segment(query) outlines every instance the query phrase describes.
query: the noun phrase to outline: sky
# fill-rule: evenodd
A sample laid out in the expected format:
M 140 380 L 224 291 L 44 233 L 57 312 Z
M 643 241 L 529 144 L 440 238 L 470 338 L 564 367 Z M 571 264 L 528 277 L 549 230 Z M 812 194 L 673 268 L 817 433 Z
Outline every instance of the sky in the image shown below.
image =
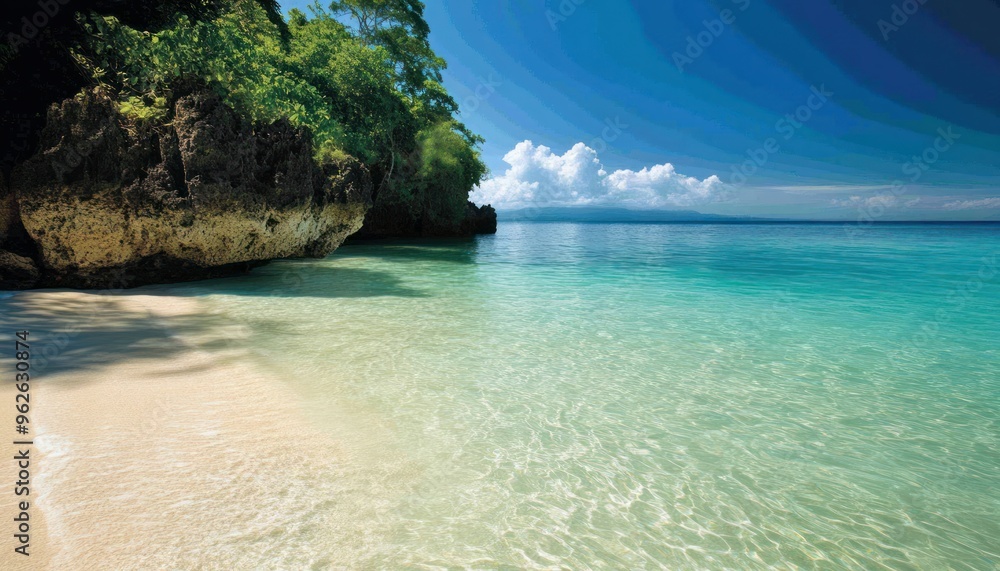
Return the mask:
M 650 0 L 425 0 L 432 48 L 449 62 L 444 84 L 460 103 L 462 121 L 486 139 L 481 152 L 492 173 L 473 193 L 473 199 L 503 208 L 579 205 L 691 210 L 716 214 L 846 220 L 1000 219 L 1000 33 L 1000 3 L 996 0 Z M 309 2 L 282 1 L 286 10 Z

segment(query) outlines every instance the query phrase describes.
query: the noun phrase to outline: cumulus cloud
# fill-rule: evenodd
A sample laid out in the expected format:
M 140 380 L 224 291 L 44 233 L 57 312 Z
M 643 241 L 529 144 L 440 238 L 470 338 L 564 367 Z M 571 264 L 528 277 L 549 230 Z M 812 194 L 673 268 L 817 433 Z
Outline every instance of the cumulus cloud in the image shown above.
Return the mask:
M 989 198 L 974 200 L 960 200 L 947 203 L 942 206 L 943 209 L 948 210 L 988 209 L 996 208 L 1000 208 L 1000 197 L 992 197 L 994 198 Z
M 713 175 L 702 180 L 677 173 L 673 165 L 668 163 L 644 168 L 640 171 L 626 170 L 607 172 L 602 165 L 595 150 L 582 143 L 578 143 L 560 157 L 547 147 L 524 141 L 515 146 L 503 159 L 511 166 L 504 174 L 485 181 L 473 191 L 471 199 L 478 203 L 488 203 L 501 208 L 520 208 L 530 206 L 559 206 L 610 205 L 637 208 L 661 208 L 702 204 L 720 201 L 725 198 L 725 187 L 717 176 Z

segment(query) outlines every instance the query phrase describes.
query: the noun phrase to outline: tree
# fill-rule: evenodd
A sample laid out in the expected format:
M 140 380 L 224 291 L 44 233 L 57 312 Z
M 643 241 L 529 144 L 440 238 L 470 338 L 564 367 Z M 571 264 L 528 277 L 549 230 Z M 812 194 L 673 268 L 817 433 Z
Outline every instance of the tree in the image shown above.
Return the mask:
M 288 63 L 294 73 L 313 84 L 329 101 L 332 116 L 345 128 L 344 148 L 347 152 L 365 161 L 375 171 L 383 171 L 377 181 L 391 176 L 397 156 L 410 153 L 414 147 L 417 124 L 404 95 L 398 91 L 390 58 L 383 47 L 367 45 L 358 41 L 345 26 L 319 7 L 313 7 L 314 17 L 306 21 L 304 14 L 292 15 L 292 40 Z
M 335 0 L 330 6 L 332 13 L 351 22 L 351 30 L 365 45 L 383 47 L 396 72 L 396 78 L 401 90 L 412 97 L 418 97 L 424 93 L 426 80 L 441 82 L 441 72 L 446 66 L 445 61 L 434 53 L 430 46 L 428 38 L 430 30 L 423 16 L 424 4 L 419 0 Z
M 346 23 L 348 32 L 359 41 L 385 55 L 399 91 L 408 98 L 409 110 L 420 131 L 416 136 L 416 153 L 393 153 L 386 175 L 375 196 L 376 212 L 409 212 L 414 226 L 424 232 L 437 233 L 457 230 L 466 214 L 468 194 L 486 172 L 476 147 L 483 141 L 456 118 L 460 107 L 441 82 L 446 63 L 429 47 L 429 27 L 423 17 L 424 5 L 420 0 L 336 0 L 329 5 L 333 15 Z M 396 168 L 398 154 L 404 168 Z
M 421 164 L 416 179 L 416 185 L 420 190 L 420 200 L 423 212 L 430 226 L 443 229 L 457 229 L 465 214 L 470 190 L 481 181 L 487 170 L 475 148 L 469 145 L 463 136 L 455 130 L 455 124 L 451 122 L 442 122 L 420 132 L 418 136 Z

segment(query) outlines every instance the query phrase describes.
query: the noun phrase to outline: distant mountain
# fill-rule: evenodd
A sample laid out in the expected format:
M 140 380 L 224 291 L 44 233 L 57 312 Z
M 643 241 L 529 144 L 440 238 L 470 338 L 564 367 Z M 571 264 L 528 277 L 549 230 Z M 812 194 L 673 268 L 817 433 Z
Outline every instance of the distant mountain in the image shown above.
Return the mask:
M 811 225 L 860 224 L 856 219 L 814 219 L 768 218 L 745 216 L 731 216 L 703 213 L 687 210 L 634 210 L 625 208 L 605 207 L 544 207 L 517 209 L 497 210 L 497 218 L 499 222 L 564 222 L 587 223 L 669 223 L 752 224 L 806 224 Z M 932 225 L 975 224 L 992 226 L 1000 224 L 1000 220 L 912 220 L 888 218 L 866 222 L 863 226 L 874 225 L 910 225 L 915 224 Z
M 760 219 L 719 215 L 682 210 L 634 210 L 622 208 L 598 207 L 545 207 L 507 210 L 497 210 L 498 220 L 502 222 L 527 221 L 550 222 L 646 222 L 694 222 L 731 222 L 735 223 L 752 221 Z

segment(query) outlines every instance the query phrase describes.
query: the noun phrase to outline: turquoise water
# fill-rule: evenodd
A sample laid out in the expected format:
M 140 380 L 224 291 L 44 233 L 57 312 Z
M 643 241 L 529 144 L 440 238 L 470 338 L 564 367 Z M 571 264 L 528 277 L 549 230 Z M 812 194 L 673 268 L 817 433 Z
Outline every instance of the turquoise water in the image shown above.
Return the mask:
M 253 360 L 304 396 L 312 420 L 351 445 L 351 469 L 369 484 L 350 493 L 370 496 L 374 511 L 345 529 L 325 529 L 283 539 L 310 553 L 334 552 L 346 535 L 367 538 L 344 565 L 351 568 L 476 569 L 794 569 L 998 569 L 1000 557 L 1000 226 L 874 226 L 850 237 L 840 225 L 602 225 L 503 223 L 498 234 L 467 241 L 388 243 L 344 247 L 326 260 L 275 263 L 246 277 L 167 288 L 172 293 L 199 295 L 212 311 L 238 327 L 232 343 L 249 349 Z M 336 497 L 318 509 L 337 510 Z

